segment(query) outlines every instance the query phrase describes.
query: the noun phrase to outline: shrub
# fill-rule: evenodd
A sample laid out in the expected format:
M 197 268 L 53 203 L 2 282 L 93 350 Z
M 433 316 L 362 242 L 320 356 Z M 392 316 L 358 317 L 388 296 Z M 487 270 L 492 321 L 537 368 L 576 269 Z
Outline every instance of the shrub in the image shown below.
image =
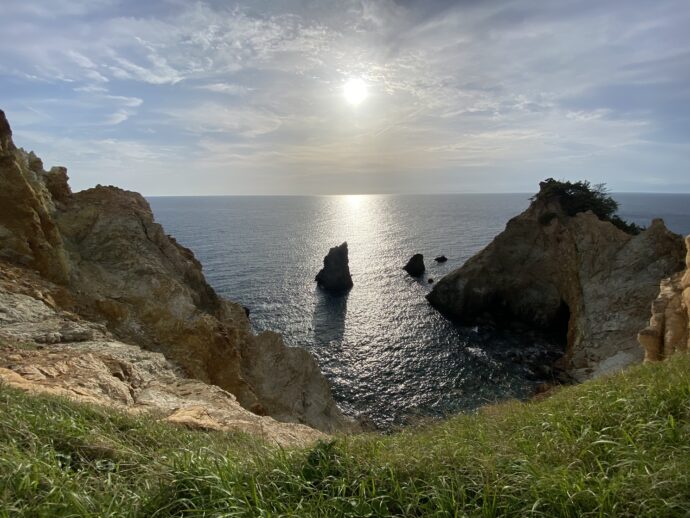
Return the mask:
M 571 217 L 581 212 L 592 211 L 598 218 L 610 222 L 622 230 L 630 234 L 637 234 L 643 229 L 636 224 L 626 222 L 616 215 L 619 205 L 610 195 L 604 183 L 593 185 L 587 181 L 571 182 L 550 178 L 540 183 L 540 191 L 530 200 L 550 201 L 557 200 L 566 214 Z

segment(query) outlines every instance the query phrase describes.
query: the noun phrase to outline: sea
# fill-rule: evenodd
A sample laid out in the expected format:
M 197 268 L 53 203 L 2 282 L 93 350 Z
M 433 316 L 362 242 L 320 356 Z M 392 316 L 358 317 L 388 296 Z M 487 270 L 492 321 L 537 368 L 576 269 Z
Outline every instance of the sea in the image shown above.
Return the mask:
M 314 354 L 331 386 L 334 397 L 345 413 L 369 422 L 384 430 L 475 409 L 483 405 L 509 398 L 526 398 L 554 374 L 542 366 L 555 360 L 564 346 L 555 340 L 526 333 L 477 326 L 465 327 L 448 320 L 429 305 L 425 298 L 436 280 L 455 269 L 487 245 L 513 217 L 528 207 L 530 194 L 506 194 L 286 196 L 149 197 L 156 220 L 183 245 L 191 249 L 202 264 L 207 279 L 220 295 L 250 308 L 250 319 L 255 331 L 271 330 L 281 333 L 289 346 L 302 347 Z M 690 235 L 690 194 L 644 194 L 622 193 L 613 195 L 620 205 L 620 217 L 644 226 L 661 216 L 672 231 Z M 318 288 L 314 280 L 330 247 L 348 242 L 350 269 L 355 286 L 346 295 L 334 296 Z M 424 276 L 414 280 L 401 269 L 414 253 L 423 253 L 427 270 Z M 437 264 L 433 258 L 444 254 L 449 261 Z

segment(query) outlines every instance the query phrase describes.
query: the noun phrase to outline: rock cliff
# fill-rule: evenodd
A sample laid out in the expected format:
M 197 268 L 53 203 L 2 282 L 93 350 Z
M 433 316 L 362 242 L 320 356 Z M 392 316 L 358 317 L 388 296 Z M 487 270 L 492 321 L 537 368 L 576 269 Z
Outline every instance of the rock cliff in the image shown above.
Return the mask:
M 645 361 L 657 361 L 665 359 L 676 352 L 687 351 L 690 346 L 690 235 L 685 240 L 687 253 L 686 258 L 686 269 L 662 280 L 660 286 L 659 294 L 652 304 L 652 315 L 648 326 L 638 333 L 638 341 L 645 351 Z
M 304 351 L 287 347 L 275 333 L 253 334 L 244 309 L 240 305 L 220 298 L 204 279 L 200 265 L 190 250 L 181 246 L 155 222 L 149 205 L 140 194 L 102 186 L 73 194 L 69 188 L 65 168 L 54 168 L 47 173 L 38 157 L 13 146 L 9 124 L 0 110 L 0 258 L 38 271 L 43 278 L 54 282 L 50 297 L 58 307 L 104 325 L 118 339 L 160 353 L 182 369 L 186 376 L 215 385 L 235 395 L 242 406 L 258 414 L 267 414 L 285 421 L 304 423 L 327 432 L 351 429 L 352 423 L 342 415 L 332 399 L 329 387 L 313 358 Z
M 243 408 L 232 394 L 218 387 L 184 376 L 180 368 L 159 354 L 117 341 L 104 326 L 87 321 L 74 314 L 57 309 L 48 293 L 55 289 L 49 281 L 2 262 L 0 270 L 0 381 L 26 391 L 58 395 L 84 402 L 108 406 L 131 412 L 148 412 L 153 418 L 165 420 L 192 428 L 246 432 L 284 446 L 302 445 L 324 438 L 324 434 L 304 425 L 278 422 L 270 417 L 259 416 Z
M 681 238 L 667 230 L 662 220 L 654 220 L 648 229 L 634 236 L 589 212 L 569 213 L 560 198 L 537 195 L 527 210 L 509 221 L 505 229 L 483 250 L 437 283 L 428 296 L 430 303 L 445 314 L 469 323 L 491 321 L 506 324 L 516 322 L 554 333 L 566 342 L 566 354 L 560 363 L 576 379 L 587 379 L 641 360 L 642 353 L 634 338 L 647 318 L 649 303 L 654 299 L 659 281 L 682 268 L 683 246 Z

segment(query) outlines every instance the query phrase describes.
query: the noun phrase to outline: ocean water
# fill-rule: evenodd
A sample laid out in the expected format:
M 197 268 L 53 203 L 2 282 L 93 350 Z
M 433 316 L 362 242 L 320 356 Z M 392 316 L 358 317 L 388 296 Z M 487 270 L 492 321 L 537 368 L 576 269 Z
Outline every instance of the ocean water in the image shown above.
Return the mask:
M 258 197 L 149 197 L 157 221 L 182 244 L 192 249 L 203 266 L 206 277 L 219 294 L 249 307 L 255 330 L 273 330 L 282 333 L 288 345 L 304 347 L 314 354 L 333 387 L 334 396 L 347 415 L 366 417 L 384 428 L 468 410 L 499 399 L 528 397 L 550 374 L 537 366 L 558 356 L 558 346 L 542 338 L 481 327 L 461 327 L 449 321 L 428 305 L 424 296 L 431 288 L 428 278 L 440 279 L 488 244 L 510 219 L 529 206 L 529 194 L 469 194 L 465 195 Z M 690 195 L 619 194 L 614 197 L 621 203 L 620 216 L 646 226 L 653 217 L 664 217 L 673 231 L 690 234 Z M 347 295 L 333 296 L 317 288 L 314 278 L 329 247 L 348 241 L 350 268 L 355 286 Z M 424 253 L 427 272 L 422 279 L 412 279 L 401 268 L 413 253 Z M 449 260 L 439 265 L 432 259 L 444 253 Z

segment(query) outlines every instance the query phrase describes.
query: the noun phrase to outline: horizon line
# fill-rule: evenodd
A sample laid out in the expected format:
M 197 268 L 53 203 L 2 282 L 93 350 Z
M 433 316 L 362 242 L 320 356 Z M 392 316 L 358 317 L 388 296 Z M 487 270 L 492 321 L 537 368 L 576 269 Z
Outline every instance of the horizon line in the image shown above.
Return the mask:
M 225 197 L 329 197 L 352 196 L 431 196 L 464 195 L 518 195 L 516 194 L 534 195 L 534 192 L 520 191 L 489 192 L 481 191 L 475 192 L 447 192 L 425 193 L 340 193 L 336 194 L 332 193 L 320 193 L 316 194 L 312 193 L 296 194 L 292 193 L 274 194 L 249 194 L 245 193 L 227 194 L 140 194 L 146 198 L 174 198 L 214 197 L 218 198 Z M 610 191 L 611 195 L 621 194 L 674 195 L 689 195 L 690 191 L 671 192 L 665 191 Z

